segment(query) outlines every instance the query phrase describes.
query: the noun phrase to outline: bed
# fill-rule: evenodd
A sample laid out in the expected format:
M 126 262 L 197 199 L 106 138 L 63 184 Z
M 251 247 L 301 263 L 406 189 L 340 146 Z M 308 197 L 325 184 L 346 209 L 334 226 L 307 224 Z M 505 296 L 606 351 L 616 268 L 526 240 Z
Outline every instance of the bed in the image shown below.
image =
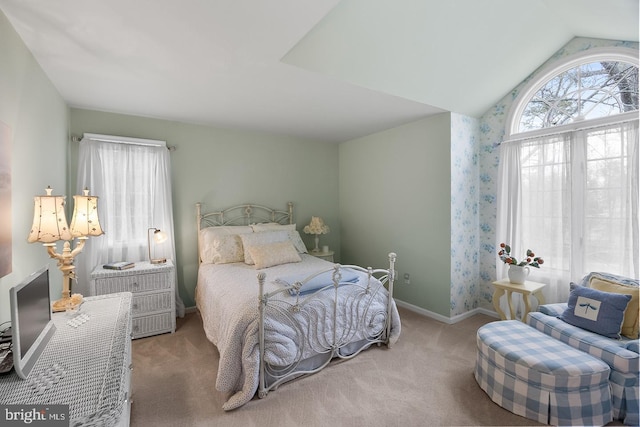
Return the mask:
M 198 246 L 198 276 L 195 296 L 197 308 L 202 318 L 205 335 L 218 349 L 220 355 L 216 389 L 229 395 L 222 408 L 228 411 L 240 407 L 257 395 L 262 398 L 283 383 L 302 376 L 318 372 L 336 358 L 349 359 L 373 345 L 386 345 L 389 349 L 400 335 L 400 319 L 393 297 L 396 255 L 389 253 L 389 267 L 385 269 L 362 268 L 358 266 L 334 264 L 308 254 L 293 221 L 293 204 L 289 203 L 284 211 L 259 205 L 247 204 L 205 213 L 199 202 L 196 206 Z

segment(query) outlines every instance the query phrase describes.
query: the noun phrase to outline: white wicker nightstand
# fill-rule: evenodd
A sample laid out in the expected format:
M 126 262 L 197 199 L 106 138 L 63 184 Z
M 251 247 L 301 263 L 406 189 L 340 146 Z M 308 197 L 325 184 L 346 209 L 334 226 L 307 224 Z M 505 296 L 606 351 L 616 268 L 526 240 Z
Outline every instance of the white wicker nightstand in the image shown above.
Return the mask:
M 132 313 L 132 335 L 134 339 L 169 332 L 175 332 L 175 269 L 173 261 L 169 260 L 163 264 L 151 264 L 147 262 L 136 262 L 134 267 L 126 270 L 117 270 L 105 269 L 100 266 L 96 267 L 91 275 L 90 295 L 98 295 L 121 292 L 133 292 Z

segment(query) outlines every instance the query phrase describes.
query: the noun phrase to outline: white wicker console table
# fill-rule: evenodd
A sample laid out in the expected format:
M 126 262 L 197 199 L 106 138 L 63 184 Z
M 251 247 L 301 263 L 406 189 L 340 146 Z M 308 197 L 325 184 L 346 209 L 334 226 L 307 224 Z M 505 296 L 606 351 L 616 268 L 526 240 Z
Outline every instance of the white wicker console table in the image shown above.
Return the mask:
M 20 379 L 14 371 L 0 378 L 0 403 L 8 405 L 18 404 L 27 405 L 34 404 L 69 405 L 70 425 L 128 426 L 130 415 L 131 361 L 131 292 L 86 298 L 78 313 L 72 316 L 64 312 L 52 314 L 57 330 L 26 380 Z

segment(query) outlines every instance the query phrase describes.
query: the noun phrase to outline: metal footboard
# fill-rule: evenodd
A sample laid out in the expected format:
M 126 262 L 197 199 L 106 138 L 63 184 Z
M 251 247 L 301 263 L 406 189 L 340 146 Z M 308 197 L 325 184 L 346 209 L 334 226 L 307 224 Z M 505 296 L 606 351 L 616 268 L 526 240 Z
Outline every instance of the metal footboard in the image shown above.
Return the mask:
M 304 280 L 270 293 L 264 293 L 266 274 L 262 272 L 258 274 L 259 294 L 259 336 L 260 372 L 258 396 L 262 398 L 283 383 L 299 377 L 316 373 L 328 365 L 334 358 L 351 359 L 373 344 L 391 346 L 390 340 L 396 253 L 389 253 L 389 269 L 376 269 L 337 264 L 330 269 L 313 274 Z M 288 331 L 291 345 L 295 347 L 295 352 L 285 364 L 267 363 L 265 356 L 267 349 L 281 344 L 268 341 L 266 330 L 274 323 Z M 331 284 L 308 294 L 301 292 L 305 284 L 320 275 L 331 272 Z M 348 270 L 366 274 L 366 280 L 353 283 L 342 280 Z

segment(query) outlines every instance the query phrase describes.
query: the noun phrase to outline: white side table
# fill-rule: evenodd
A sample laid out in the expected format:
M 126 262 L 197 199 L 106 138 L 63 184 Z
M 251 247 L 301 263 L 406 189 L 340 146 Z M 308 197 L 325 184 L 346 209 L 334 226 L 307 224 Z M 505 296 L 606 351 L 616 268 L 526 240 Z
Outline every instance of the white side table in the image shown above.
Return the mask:
M 309 250 L 309 254 L 318 258 L 320 258 L 330 262 L 334 262 L 333 255 L 334 255 L 334 251 L 329 251 L 325 252 L 321 251 Z
M 101 266 L 96 267 L 91 274 L 91 280 L 90 289 L 91 295 L 100 295 L 121 292 L 129 292 L 133 293 L 132 310 L 132 333 L 134 339 L 169 332 L 175 332 L 176 321 L 175 308 L 175 266 L 171 260 L 167 260 L 164 264 L 151 264 L 145 261 L 137 262 L 133 268 L 122 270 L 105 269 Z
M 508 278 L 493 282 L 495 290 L 492 298 L 494 307 L 496 311 L 500 316 L 502 320 L 507 320 L 506 316 L 504 312 L 500 307 L 500 297 L 506 293 L 507 300 L 510 311 L 510 319 L 515 319 L 515 311 L 513 306 L 512 297 L 513 292 L 522 294 L 525 306 L 525 309 L 522 315 L 522 322 L 526 322 L 526 318 L 531 309 L 529 299 L 531 295 L 535 296 L 538 301 L 538 304 L 545 304 L 545 300 L 541 291 L 547 284 L 531 281 L 527 281 L 523 284 L 515 284 L 510 282 Z

